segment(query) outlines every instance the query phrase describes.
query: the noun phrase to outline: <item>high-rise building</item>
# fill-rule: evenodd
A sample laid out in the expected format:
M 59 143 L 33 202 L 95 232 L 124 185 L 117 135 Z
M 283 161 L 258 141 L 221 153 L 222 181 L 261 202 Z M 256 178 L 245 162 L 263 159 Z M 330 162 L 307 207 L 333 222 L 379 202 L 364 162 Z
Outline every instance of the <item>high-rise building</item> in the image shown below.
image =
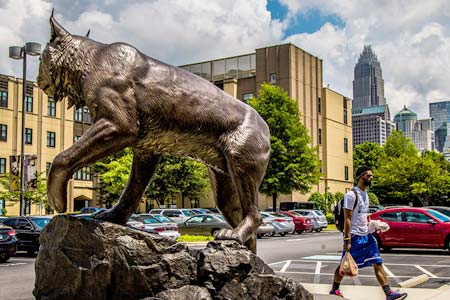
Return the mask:
M 180 66 L 181 67 L 212 82 L 228 93 L 244 102 L 257 95 L 263 82 L 279 85 L 289 96 L 295 100 L 302 116 L 302 122 L 308 130 L 311 137 L 311 146 L 317 147 L 317 154 L 322 166 L 322 177 L 318 185 L 312 187 L 312 191 L 329 192 L 344 192 L 352 187 L 352 150 L 351 123 L 351 104 L 349 99 L 330 90 L 322 88 L 322 60 L 292 44 L 285 44 L 257 49 L 253 53 Z M 279 197 L 279 201 L 304 201 L 309 196 L 295 192 L 290 195 L 283 195 Z M 260 208 L 272 207 L 272 198 L 260 197 Z M 338 155 L 334 154 L 336 149 L 340 149 Z
M 373 142 L 382 145 L 384 145 L 388 137 L 395 128 L 395 123 L 390 120 L 390 114 L 388 105 L 383 105 L 377 106 L 355 109 L 352 109 L 353 142 L 355 146 L 367 142 Z
M 404 106 L 404 107 L 400 112 L 395 115 L 394 120 L 397 130 L 402 132 L 404 136 L 408 137 L 415 146 L 419 151 L 430 150 L 435 150 L 435 142 L 433 126 L 433 120 L 429 119 L 417 120 L 417 114 L 413 112 Z
M 434 122 L 435 140 L 436 144 L 435 146 L 438 151 L 442 153 L 446 153 L 450 152 L 450 149 L 445 148 L 446 141 L 447 143 L 450 141 L 450 137 L 447 136 L 450 131 L 447 130 L 450 123 L 450 101 L 444 101 L 440 102 L 429 103 L 429 112 L 430 118 L 432 118 Z
M 370 45 L 364 47 L 363 51 L 360 56 L 354 70 L 352 113 L 353 121 L 352 125 L 353 131 L 353 138 L 354 146 L 361 144 L 367 141 L 384 145 L 387 138 L 395 127 L 395 125 L 390 119 L 390 113 L 384 95 L 384 83 L 380 64 Z
M 24 155 L 36 155 L 35 167 L 37 172 L 45 177 L 55 156 L 72 145 L 90 125 L 90 115 L 88 110 L 83 109 L 75 110 L 71 108 L 67 110 L 67 100 L 56 102 L 37 87 L 35 82 L 28 81 L 26 89 L 25 112 L 25 138 Z M 12 77 L 0 74 L 0 177 L 11 172 L 11 157 L 20 155 L 20 147 L 22 139 L 22 79 Z M 89 167 L 85 167 L 75 173 L 68 185 L 67 204 L 68 211 L 76 211 L 82 207 L 96 205 L 93 189 L 94 185 Z M 8 215 L 20 215 L 19 203 L 0 199 L 1 207 L 6 209 Z M 38 215 L 47 213 L 43 205 L 26 203 L 26 214 Z
M 364 49 L 359 58 L 354 70 L 353 93 L 353 108 L 356 109 L 374 106 L 378 106 L 386 104 L 386 100 L 384 96 L 384 81 L 382 77 L 382 72 L 380 64 L 370 45 L 364 47 Z

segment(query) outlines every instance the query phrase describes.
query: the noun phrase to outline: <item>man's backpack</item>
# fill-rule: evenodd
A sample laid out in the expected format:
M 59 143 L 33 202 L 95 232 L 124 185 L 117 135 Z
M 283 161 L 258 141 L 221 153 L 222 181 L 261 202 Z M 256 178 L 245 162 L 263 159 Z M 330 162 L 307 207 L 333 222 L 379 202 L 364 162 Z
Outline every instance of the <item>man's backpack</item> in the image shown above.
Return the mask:
M 337 229 L 342 232 L 344 231 L 344 226 L 345 218 L 343 206 L 344 202 L 344 199 L 341 199 L 335 207 L 333 212 L 334 216 L 334 222 L 336 226 Z M 358 197 L 357 193 L 354 188 L 351 190 L 355 195 L 355 204 L 354 202 L 353 210 L 354 210 L 356 206 L 358 201 Z

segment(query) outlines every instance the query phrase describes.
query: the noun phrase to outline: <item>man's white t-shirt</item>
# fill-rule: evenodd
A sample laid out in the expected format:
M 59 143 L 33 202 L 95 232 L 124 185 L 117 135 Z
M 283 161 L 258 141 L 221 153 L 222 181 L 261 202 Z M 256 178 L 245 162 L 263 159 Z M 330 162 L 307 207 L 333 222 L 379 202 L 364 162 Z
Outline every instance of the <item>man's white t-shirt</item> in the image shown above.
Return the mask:
M 345 194 L 343 207 L 350 210 L 353 210 L 350 233 L 355 235 L 364 236 L 369 234 L 367 217 L 369 205 L 369 201 L 368 192 L 361 190 L 357 185 L 354 189 L 358 195 L 358 201 L 354 210 L 353 207 L 356 199 L 353 191 L 349 191 L 346 195 Z

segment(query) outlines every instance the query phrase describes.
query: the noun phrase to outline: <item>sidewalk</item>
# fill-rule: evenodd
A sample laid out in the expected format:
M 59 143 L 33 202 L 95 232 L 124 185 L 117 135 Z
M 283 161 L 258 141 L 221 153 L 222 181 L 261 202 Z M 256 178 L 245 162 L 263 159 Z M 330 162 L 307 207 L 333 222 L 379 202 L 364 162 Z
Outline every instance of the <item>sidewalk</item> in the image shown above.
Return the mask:
M 376 286 L 351 286 L 343 285 L 340 289 L 347 300 L 385 300 L 386 298 L 380 287 Z M 408 293 L 407 300 L 450 300 L 450 286 L 446 285 L 438 289 L 405 288 L 400 290 Z M 313 284 L 301 283 L 307 290 L 315 295 L 315 300 L 331 300 L 344 299 L 334 296 L 327 296 L 330 289 L 330 284 Z

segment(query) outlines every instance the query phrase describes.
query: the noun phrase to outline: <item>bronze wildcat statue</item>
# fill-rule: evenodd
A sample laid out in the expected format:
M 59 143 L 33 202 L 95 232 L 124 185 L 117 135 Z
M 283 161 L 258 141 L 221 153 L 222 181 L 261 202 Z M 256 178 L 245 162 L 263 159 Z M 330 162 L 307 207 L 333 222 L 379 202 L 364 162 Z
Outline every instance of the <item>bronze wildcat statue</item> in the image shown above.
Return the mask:
M 92 115 L 92 125 L 78 141 L 55 157 L 48 176 L 48 199 L 51 206 L 59 212 L 66 212 L 67 183 L 75 171 L 127 147 L 132 149 L 134 157 L 128 182 L 117 204 L 113 208 L 94 216 L 98 219 L 124 224 L 136 209 L 162 154 L 190 156 L 204 161 L 208 165 L 211 183 L 218 207 L 234 230 L 220 230 L 215 239 L 231 239 L 247 245 L 250 250 L 256 252 L 255 231 L 261 223 L 261 217 L 258 211 L 258 189 L 263 179 L 270 155 L 269 127 L 254 109 L 224 92 L 211 83 L 187 71 L 161 62 L 147 56 L 132 46 L 123 43 L 103 44 L 82 36 L 72 35 L 56 22 L 52 14 L 50 19 L 51 37 L 41 57 L 37 85 L 58 102 L 67 96 L 69 106 L 88 107 Z

